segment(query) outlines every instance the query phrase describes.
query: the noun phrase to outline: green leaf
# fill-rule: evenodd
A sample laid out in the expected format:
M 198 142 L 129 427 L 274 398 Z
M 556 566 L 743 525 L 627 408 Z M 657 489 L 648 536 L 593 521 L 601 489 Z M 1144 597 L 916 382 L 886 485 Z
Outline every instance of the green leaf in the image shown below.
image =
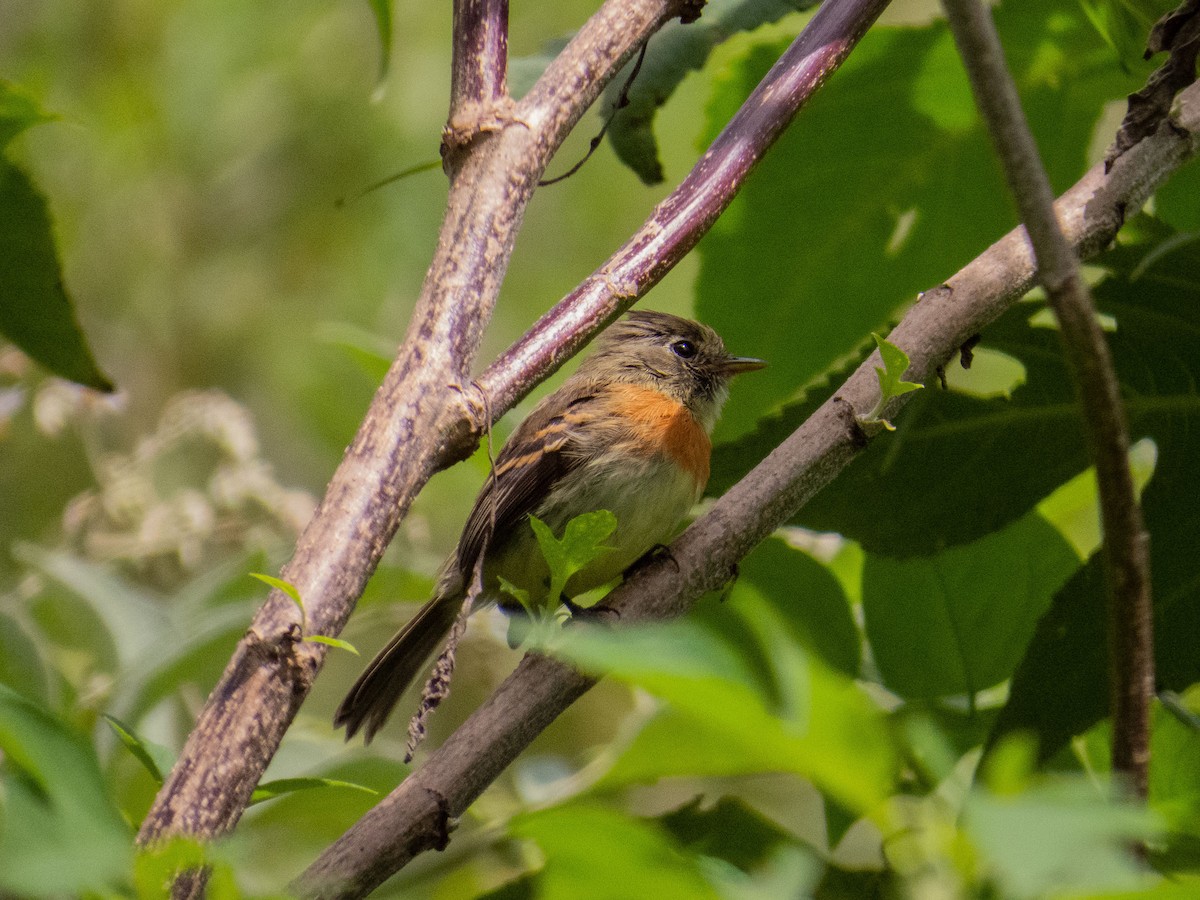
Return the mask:
M 987 871 L 1002 885 L 1001 897 L 1041 897 L 1058 894 L 1068 887 L 1072 894 L 1135 887 L 1144 883 L 1145 873 L 1134 848 L 1138 842 L 1157 838 L 1161 829 L 1155 816 L 1135 804 L 1111 800 L 1103 790 L 1081 778 L 1044 781 L 1012 796 L 998 796 L 978 789 L 968 798 L 964 825 L 984 856 Z
M 789 637 L 820 656 L 825 663 L 841 673 L 853 677 L 858 674 L 861 660 L 861 637 L 848 600 L 840 584 L 830 571 L 802 550 L 794 549 L 780 538 L 768 538 L 740 562 L 738 577 L 724 602 L 701 602 L 691 614 L 739 648 L 750 664 L 766 672 L 771 665 L 763 656 L 764 647 L 745 623 L 744 604 L 768 604 L 777 618 L 786 625 Z
M 1200 246 L 1193 242 L 1161 255 L 1157 248 L 1172 234 L 1143 221 L 1137 243 L 1121 245 L 1098 261 L 1112 273 L 1093 290 L 1100 311 L 1115 316 L 1118 330 L 1108 336 L 1133 439 L 1152 438 L 1158 451 L 1154 474 L 1142 494 L 1143 515 L 1149 533 L 1155 628 L 1156 681 L 1160 689 L 1181 691 L 1200 680 L 1200 655 L 1196 654 L 1195 635 L 1200 634 L 1200 557 L 1196 555 L 1194 536 L 1200 532 L 1200 476 L 1195 463 L 1200 455 L 1200 309 L 1194 300 L 1200 292 Z M 1015 730 L 1030 730 L 1040 738 L 1040 753 L 1045 759 L 1108 713 L 1105 591 L 1102 561 L 1097 554 L 1065 585 L 1038 626 L 1025 658 L 1012 679 L 1009 699 L 997 723 L 994 738 Z M 1053 435 L 1046 433 L 1049 454 L 1036 456 L 1038 464 L 1055 465 Z M 1037 478 L 1038 466 L 1026 464 L 1031 475 Z
M 703 797 L 698 796 L 683 806 L 661 817 L 661 823 L 680 845 L 687 847 L 690 852 L 725 860 L 742 871 L 751 872 L 768 861 L 778 845 L 792 843 L 794 838 L 777 824 L 763 816 L 740 799 L 727 796 L 708 804 Z
M 615 897 L 680 897 L 717 900 L 720 895 L 704 876 L 694 857 L 686 856 L 676 842 L 652 823 L 636 820 L 618 811 L 597 804 L 577 803 L 519 815 L 510 826 L 510 833 L 516 838 L 536 841 L 546 861 L 538 877 L 539 900 L 596 900 Z
M 137 848 L 133 869 L 133 882 L 138 900 L 158 900 L 171 894 L 170 885 L 180 871 L 204 867 L 208 870 L 204 895 L 211 900 L 242 900 L 247 896 L 238 886 L 231 861 L 224 857 L 233 856 L 225 846 L 218 844 L 205 844 L 193 838 L 178 836 L 152 846 Z
M 777 22 L 786 15 L 815 6 L 817 0 L 709 0 L 699 21 L 686 24 L 676 21 L 669 22 L 650 41 L 638 75 L 627 91 L 628 104 L 618 110 L 616 106 L 635 62 L 631 62 L 611 81 L 605 95 L 604 110 L 614 110 L 607 136 L 616 155 L 648 185 L 659 184 L 664 178 L 653 128 L 657 110 L 666 103 L 689 72 L 703 68 L 713 48 L 739 32 L 751 31 L 763 25 Z
M 54 373 L 77 383 L 103 391 L 113 391 L 113 385 L 98 369 L 84 338 L 65 288 L 45 198 L 22 170 L 0 157 L 0 321 L 0 331 L 30 357 Z
M 974 693 L 1008 679 L 1020 661 L 1037 624 L 1055 593 L 1080 566 L 1080 560 L 1059 533 L 1035 512 L 994 534 L 933 556 L 896 560 L 869 554 L 863 571 L 863 611 L 870 644 L 885 685 L 903 697 L 920 699 Z
M 729 775 L 762 772 L 794 772 L 808 778 L 860 815 L 874 808 L 887 792 L 893 768 L 892 748 L 879 712 L 849 679 L 837 675 L 787 639 L 788 630 L 768 605 L 748 596 L 739 602 L 751 631 L 759 641 L 770 639 L 762 655 L 774 661 L 773 670 L 765 676 L 756 673 L 736 648 L 696 621 L 619 630 L 580 627 L 565 630 L 554 650 L 587 670 L 605 672 L 642 687 L 668 702 L 669 708 L 650 722 L 599 784 L 604 788 L 639 783 L 673 775 Z
M 362 655 L 353 644 L 343 639 L 318 634 L 305 636 L 304 640 L 310 642 L 323 644 L 347 651 L 356 656 Z
M 529 591 L 516 586 L 502 576 L 497 576 L 501 591 L 519 602 L 521 606 L 527 613 L 532 614 L 534 609 Z
M 371 10 L 376 22 L 376 26 L 380 49 L 379 76 L 381 80 L 387 73 L 390 65 L 392 39 L 392 0 L 368 0 Z
M 311 790 L 321 788 L 333 788 L 357 791 L 377 796 L 378 792 L 371 788 L 347 781 L 318 777 L 300 777 L 296 778 L 280 779 L 260 784 L 253 793 L 250 801 L 251 805 L 299 791 Z
M 736 379 L 716 436 L 719 443 L 747 433 L 761 417 L 795 398 L 798 389 L 821 377 L 923 291 L 939 284 L 1015 225 L 1015 216 L 946 25 L 940 21 L 920 28 L 875 26 L 761 162 L 735 201 L 699 244 L 696 313 L 721 333 L 727 345 L 767 360 L 771 365 L 752 379 Z M 1140 75 L 1126 76 L 1073 0 L 1008 0 L 996 9 L 995 18 L 1033 130 L 1056 190 L 1066 189 L 1088 166 L 1087 148 L 1105 97 L 1119 99 L 1141 86 Z M 723 125 L 784 48 L 779 43 L 756 47 L 717 81 L 708 113 L 710 135 Z M 746 459 L 760 460 L 770 448 L 755 447 Z
M 249 572 L 249 576 L 279 590 L 293 600 L 302 611 L 305 609 L 303 601 L 297 588 L 289 582 L 279 578 L 261 573 L 253 572 Z
M 1151 27 L 1158 18 L 1178 4 L 1173 0 L 1080 0 L 1080 4 L 1093 26 L 1115 52 L 1123 65 L 1129 68 L 1137 68 L 1142 59 Z
M 0 150 L 5 149 L 12 139 L 31 126 L 44 122 L 50 121 L 55 118 L 42 110 L 35 100 L 10 83 L 0 79 Z
M 1183 698 L 1172 694 L 1154 707 L 1152 719 L 1151 752 L 1153 762 L 1149 777 L 1149 801 L 1151 808 L 1161 815 L 1173 831 L 1200 839 L 1200 714 L 1200 690 L 1194 687 Z M 1168 708 L 1168 701 L 1174 708 Z
M 22 543 L 13 547 L 14 556 L 29 567 L 70 590 L 96 618 L 100 627 L 86 629 L 83 638 L 90 648 L 97 648 L 100 642 L 110 640 L 116 651 L 116 659 L 122 668 L 135 666 L 168 640 L 176 639 L 178 632 L 172 625 L 169 614 L 149 592 L 116 574 L 112 569 L 65 551 L 46 549 L 36 544 Z M 53 613 L 70 607 L 66 604 L 57 603 Z M 67 622 L 68 626 L 78 627 L 78 622 Z
M 550 569 L 550 585 L 547 595 L 548 605 L 555 606 L 571 577 L 592 561 L 611 550 L 602 543 L 613 534 L 617 526 L 616 516 L 606 510 L 598 510 L 577 516 L 566 524 L 562 539 L 556 538 L 549 527 L 535 516 L 530 515 L 530 522 L 542 553 Z
M 132 856 L 130 833 L 107 795 L 100 769 L 91 746 L 40 707 L 0 684 L 0 751 L 5 759 L 0 774 L 0 891 L 29 896 L 74 895 L 103 890 L 128 871 Z
M 7 614 L 0 612 L 0 683 L 7 685 L 18 693 L 38 701 L 45 698 L 47 687 L 47 671 L 38 648 L 23 625 Z
M 1195 203 L 1195 198 L 1200 195 L 1200 159 L 1194 159 L 1174 173 L 1168 181 L 1155 193 L 1155 215 L 1181 231 L 1194 233 L 1200 231 L 1200 204 Z
M 908 355 L 902 350 L 873 332 L 871 336 L 874 340 L 884 363 L 883 367 L 875 367 L 880 388 L 881 396 L 876 406 L 863 421 L 867 424 L 876 423 L 881 424 L 890 431 L 894 431 L 895 427 L 880 415 L 890 399 L 924 388 L 922 384 L 904 381 L 902 377 L 909 367 L 910 361 Z
M 373 383 L 381 383 L 391 365 L 395 347 L 380 335 L 347 323 L 337 323 L 331 322 L 317 326 L 316 337 L 320 340 L 342 350 Z
M 115 717 L 105 713 L 102 717 L 118 737 L 122 743 L 145 768 L 160 787 L 164 780 L 164 772 L 170 771 L 174 764 L 174 755 L 170 749 L 162 745 L 147 741 L 138 735 L 128 726 Z

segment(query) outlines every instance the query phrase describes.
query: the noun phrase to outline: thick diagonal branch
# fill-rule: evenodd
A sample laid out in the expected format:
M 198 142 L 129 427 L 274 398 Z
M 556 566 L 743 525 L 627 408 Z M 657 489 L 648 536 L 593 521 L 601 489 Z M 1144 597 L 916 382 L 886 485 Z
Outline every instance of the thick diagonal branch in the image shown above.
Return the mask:
M 1145 798 L 1148 784 L 1150 703 L 1155 689 L 1148 539 L 1128 459 L 1129 435 L 1112 359 L 1076 254 L 1055 217 L 1052 189 L 1024 115 L 989 10 L 978 0 L 943 0 L 951 26 L 974 91 L 1029 236 L 1038 267 L 1038 279 L 1045 288 L 1057 319 L 1068 366 L 1082 407 L 1087 443 L 1097 474 L 1109 595 L 1108 621 L 1114 770 L 1127 775 L 1136 793 Z
M 593 684 L 592 680 L 560 662 L 529 654 L 499 688 L 423 765 L 341 837 L 298 879 L 295 890 L 310 897 L 359 897 L 422 851 L 444 846 L 448 827 L 530 742 Z M 701 593 L 724 584 L 734 564 L 826 484 L 864 447 L 865 440 L 854 418 L 872 409 L 879 395 L 874 356 L 857 369 L 836 394 L 751 473 L 723 496 L 671 546 L 670 558 L 645 567 L 607 599 L 621 610 L 621 623 L 670 617 L 685 611 Z M 910 377 L 925 381 L 972 336 L 1005 312 L 1035 283 L 1035 266 L 1023 228 L 1005 236 L 946 283 L 925 293 L 889 337 L 911 355 Z M 1109 245 L 1129 210 L 1137 210 L 1155 188 L 1200 150 L 1200 90 L 1198 86 L 1181 95 L 1180 117 L 1122 158 L 1107 176 L 1098 165 L 1056 203 L 1057 214 L 1071 247 L 1085 259 Z M 569 329 L 575 320 L 564 310 L 548 322 Z M 894 399 L 884 414 L 894 416 L 911 395 Z M 531 352 L 526 365 L 536 369 L 545 359 Z

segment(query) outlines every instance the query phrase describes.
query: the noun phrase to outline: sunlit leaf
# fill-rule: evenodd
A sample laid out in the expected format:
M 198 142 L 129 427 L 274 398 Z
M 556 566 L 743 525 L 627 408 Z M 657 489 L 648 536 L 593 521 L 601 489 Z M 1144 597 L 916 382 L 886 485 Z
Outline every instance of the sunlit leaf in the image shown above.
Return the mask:
M 318 643 L 346 651 L 356 656 L 361 655 L 357 648 L 351 643 L 343 639 L 318 634 L 305 636 L 304 640 L 314 643 Z
M 609 674 L 642 687 L 668 702 L 668 708 L 646 726 L 600 783 L 611 786 L 685 774 L 746 774 L 756 772 L 795 772 L 809 778 L 857 812 L 866 812 L 883 798 L 890 782 L 894 757 L 880 714 L 852 681 L 837 675 L 793 644 L 787 651 L 803 658 L 802 668 L 776 667 L 765 684 L 733 648 L 697 622 L 684 621 L 649 628 L 605 629 L 574 628 L 564 632 L 557 651 L 585 669 Z M 748 596 L 742 602 L 744 614 L 757 620 L 756 635 L 773 634 L 785 641 L 788 630 L 767 605 Z
M 716 900 L 720 895 L 705 878 L 694 857 L 687 856 L 669 834 L 650 822 L 640 821 L 603 806 L 580 803 L 520 815 L 510 826 L 512 836 L 537 842 L 546 861 L 539 874 L 537 896 L 543 900 L 597 900 L 616 896 L 639 897 L 681 897 Z

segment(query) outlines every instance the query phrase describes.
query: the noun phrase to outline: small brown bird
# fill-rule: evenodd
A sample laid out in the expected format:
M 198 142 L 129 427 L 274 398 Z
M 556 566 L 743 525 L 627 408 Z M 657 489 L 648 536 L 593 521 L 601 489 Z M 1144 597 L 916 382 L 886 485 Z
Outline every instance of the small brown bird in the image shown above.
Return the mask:
M 560 536 L 569 520 L 593 510 L 608 510 L 616 516 L 617 528 L 607 541 L 611 548 L 571 577 L 564 592 L 568 599 L 611 581 L 652 548 L 666 540 L 702 494 L 709 475 L 711 433 L 727 395 L 730 377 L 765 366 L 761 360 L 730 355 L 716 332 L 702 324 L 660 312 L 633 311 L 601 336 L 595 351 L 559 389 L 542 400 L 503 446 L 468 518 L 457 548 L 441 569 L 435 595 L 369 664 L 335 713 L 334 725 L 346 727 L 347 740 L 362 728 L 367 743 L 383 725 L 397 700 L 445 639 L 463 603 L 478 559 L 483 554 L 483 590 L 474 607 L 490 602 L 513 603 L 499 591 L 499 577 L 540 597 L 547 590 L 549 572 L 527 518 L 534 514 Z

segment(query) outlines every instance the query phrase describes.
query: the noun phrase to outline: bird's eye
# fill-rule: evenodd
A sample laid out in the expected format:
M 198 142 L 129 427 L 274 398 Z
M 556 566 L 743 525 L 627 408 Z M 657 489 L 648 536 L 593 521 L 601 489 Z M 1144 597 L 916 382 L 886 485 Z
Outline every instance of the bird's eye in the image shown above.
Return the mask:
M 697 354 L 697 348 L 693 342 L 686 340 L 680 340 L 673 343 L 670 348 L 676 355 L 683 359 L 691 359 Z

